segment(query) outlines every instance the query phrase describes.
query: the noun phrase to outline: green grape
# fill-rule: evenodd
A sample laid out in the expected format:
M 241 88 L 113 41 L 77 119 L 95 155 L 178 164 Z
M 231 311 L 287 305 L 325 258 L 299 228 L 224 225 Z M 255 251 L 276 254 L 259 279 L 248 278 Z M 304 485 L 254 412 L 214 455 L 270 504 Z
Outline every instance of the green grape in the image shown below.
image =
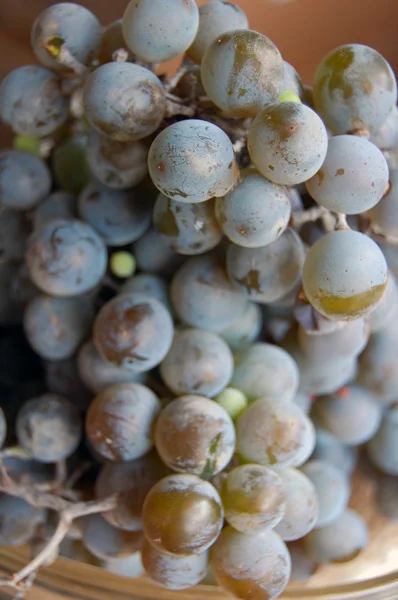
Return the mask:
M 91 178 L 91 175 L 86 160 L 86 154 L 87 138 L 84 136 L 75 136 L 62 142 L 54 151 L 52 155 L 52 165 L 56 180 L 62 189 L 73 193 L 78 194 L 87 186 Z
M 247 407 L 248 401 L 245 395 L 239 390 L 231 387 L 227 387 L 215 397 L 214 400 L 223 407 L 234 421 Z

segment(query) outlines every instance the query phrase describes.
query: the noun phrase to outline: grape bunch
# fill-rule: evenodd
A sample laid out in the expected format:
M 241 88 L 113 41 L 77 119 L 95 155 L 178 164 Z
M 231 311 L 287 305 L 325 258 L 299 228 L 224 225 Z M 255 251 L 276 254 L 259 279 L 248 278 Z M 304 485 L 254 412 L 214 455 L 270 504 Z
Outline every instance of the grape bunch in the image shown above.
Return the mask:
M 241 600 L 266 600 L 281 595 L 291 579 L 301 579 L 308 566 L 353 560 L 368 543 L 367 520 L 349 506 L 354 471 L 365 453 L 375 468 L 390 476 L 398 476 L 398 131 L 397 84 L 390 66 L 376 50 L 356 43 L 334 49 L 320 63 L 310 88 L 265 34 L 253 30 L 239 5 L 214 0 L 198 8 L 194 0 L 131 0 L 122 18 L 104 27 L 90 11 L 75 3 L 54 4 L 39 15 L 33 25 L 31 43 L 39 65 L 17 67 L 0 84 L 0 118 L 14 133 L 13 147 L 0 151 L 0 462 L 0 544 L 15 546 L 29 543 L 41 566 L 52 564 L 54 539 L 60 554 L 130 577 L 145 573 L 153 582 L 170 590 L 182 590 L 209 581 Z M 158 64 L 183 55 L 181 67 L 169 78 Z

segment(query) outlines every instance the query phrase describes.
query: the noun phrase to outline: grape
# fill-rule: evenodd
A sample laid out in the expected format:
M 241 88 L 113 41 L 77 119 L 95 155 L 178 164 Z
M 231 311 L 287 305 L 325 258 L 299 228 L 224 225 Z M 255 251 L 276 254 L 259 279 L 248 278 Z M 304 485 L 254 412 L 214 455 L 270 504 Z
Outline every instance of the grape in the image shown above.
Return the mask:
M 234 285 L 248 296 L 252 300 L 265 303 L 275 302 L 291 291 L 300 280 L 301 272 L 305 257 L 305 252 L 303 244 L 298 235 L 292 229 L 287 229 L 278 239 L 264 247 L 256 248 L 245 248 L 231 244 L 227 254 L 227 267 L 229 276 Z
M 26 335 L 32 347 L 38 355 L 45 359 L 61 360 L 71 357 L 89 331 L 93 320 L 93 313 L 91 304 L 86 297 L 66 298 L 61 298 L 39 295 L 30 302 L 24 314 L 24 326 Z
M 373 463 L 385 473 L 392 475 L 398 475 L 398 438 L 397 434 L 398 428 L 398 406 L 394 405 L 385 412 L 381 425 L 376 434 L 370 441 L 367 446 L 368 453 Z
M 315 487 L 318 500 L 319 510 L 316 526 L 323 527 L 333 522 L 346 509 L 350 494 L 350 484 L 347 475 L 340 469 L 329 463 L 319 460 L 310 460 L 301 469 L 304 474 L 308 477 Z
M 2 447 L 6 438 L 7 432 L 7 425 L 5 416 L 3 411 L 0 407 L 0 448 Z
M 145 295 L 146 297 L 154 299 L 160 302 L 171 312 L 171 309 L 169 304 L 168 289 L 166 282 L 159 276 L 150 274 L 141 273 L 130 278 L 124 283 L 120 290 L 121 293 L 131 293 Z
M 377 246 L 370 238 L 363 234 L 352 230 L 342 230 L 329 233 L 321 238 L 310 248 L 305 261 L 303 271 L 303 283 L 305 295 L 315 309 L 322 314 L 330 319 L 347 320 L 359 318 L 371 312 L 383 296 L 387 282 L 387 266 L 383 255 Z
M 167 386 L 177 395 L 188 394 L 197 394 L 212 397 L 219 393 L 229 382 L 233 373 L 233 357 L 231 351 L 224 340 L 215 333 L 198 329 L 186 329 L 176 333 L 170 350 L 160 367 L 162 377 Z
M 137 294 L 132 293 L 120 295 L 105 304 L 97 315 L 94 326 L 94 342 L 98 351 L 108 361 L 124 369 L 136 372 L 147 371 L 160 363 L 167 354 L 171 346 L 174 331 L 171 317 L 165 306 L 156 300 Z
M 304 105 L 291 102 L 280 102 L 267 106 L 254 120 L 248 133 L 248 151 L 254 164 L 261 174 L 277 184 L 290 185 L 296 185 L 309 179 L 320 169 L 325 158 L 328 146 L 328 138 L 326 129 L 318 115 L 310 108 Z
M 189 556 L 175 556 L 165 554 L 156 549 L 145 539 L 141 551 L 143 565 L 148 576 L 158 584 L 170 590 L 182 590 L 196 585 L 205 577 L 208 566 L 208 557 L 206 552 Z
M 356 445 L 363 444 L 374 436 L 380 424 L 382 416 L 382 410 L 380 405 L 376 402 L 374 397 L 366 390 L 358 386 L 351 385 L 340 392 L 318 399 L 315 406 L 315 414 L 320 424 L 328 430 L 340 440 L 347 445 Z
M 160 409 L 160 404 L 156 395 L 146 386 L 136 383 L 122 383 L 108 386 L 96 396 L 89 408 L 86 419 L 86 433 L 91 444 L 100 455 L 108 460 L 125 461 L 139 458 L 148 452 L 153 446 L 151 434 L 153 423 Z
M 243 533 L 250 533 L 256 530 L 275 527 L 283 518 L 286 506 L 282 480 L 276 472 L 266 466 L 246 464 L 238 467 L 229 472 L 222 486 L 220 495 L 222 500 L 226 519 L 231 526 Z
M 154 227 L 172 250 L 180 254 L 193 255 L 203 253 L 213 248 L 221 241 L 222 233 L 219 228 L 214 212 L 214 199 L 194 204 L 187 204 L 168 198 L 160 193 L 154 206 L 153 219 Z
M 242 30 L 248 28 L 248 21 L 246 15 L 240 7 L 232 3 L 215 0 L 199 7 L 199 26 L 194 41 L 185 54 L 194 61 L 200 64 L 207 49 L 215 39 L 225 32 L 239 29 Z
M 139 239 L 150 226 L 151 208 L 141 188 L 135 188 L 131 190 L 114 190 L 93 181 L 83 191 L 79 198 L 78 209 L 81 218 L 92 226 L 103 239 L 108 246 L 122 246 Z
M 315 487 L 309 478 L 299 470 L 292 468 L 278 468 L 276 471 L 282 480 L 283 485 L 282 488 L 285 498 L 286 506 L 284 517 L 276 527 L 275 531 L 286 541 L 293 541 L 301 538 L 309 533 L 315 526 L 317 522 L 319 511 L 318 499 Z
M 76 207 L 76 199 L 74 195 L 69 192 L 63 191 L 57 191 L 52 193 L 35 208 L 32 216 L 34 229 L 38 229 L 52 220 L 62 219 L 64 220 L 76 218 L 77 214 Z
M 32 539 L 38 526 L 44 523 L 46 519 L 46 511 L 43 509 L 38 509 L 34 508 L 21 498 L 10 496 L 6 494 L 2 494 L 0 498 L 0 544 L 3 546 L 20 546 L 25 544 Z
M 227 387 L 213 399 L 222 406 L 233 420 L 236 420 L 240 415 L 248 406 L 248 401 L 245 395 L 239 390 L 231 387 Z
M 92 554 L 98 558 L 103 560 L 127 557 L 137 552 L 140 548 L 143 537 L 142 531 L 124 531 L 116 528 L 111 525 L 99 514 L 94 514 L 84 517 L 83 525 L 83 544 Z
M 304 210 L 304 207 L 302 199 L 300 193 L 296 187 L 286 187 L 285 192 L 289 199 L 291 206 L 292 211 L 297 211 Z
M 240 390 L 251 400 L 261 397 L 289 400 L 293 399 L 299 385 L 299 373 L 296 363 L 286 351 L 274 345 L 263 343 L 256 343 L 240 351 L 235 354 L 235 365 L 231 385 Z
M 309 554 L 319 563 L 340 563 L 352 560 L 358 556 L 361 551 L 368 543 L 368 528 L 363 518 L 353 510 L 347 509 L 339 518 L 329 525 L 312 531 L 305 540 L 305 547 Z
M 82 135 L 76 135 L 61 142 L 55 149 L 52 154 L 52 166 L 55 177 L 60 187 L 65 190 L 74 194 L 79 194 L 90 181 L 91 176 L 86 159 L 86 154 L 87 138 Z
M 389 241 L 394 243 L 398 242 L 398 169 L 391 169 L 389 173 L 389 188 L 387 192 L 376 206 L 375 205 L 369 213 L 369 217 L 373 231 L 378 234 L 388 237 Z
M 381 199 L 388 185 L 388 165 L 381 151 L 374 145 L 364 138 L 350 135 L 340 135 L 330 139 L 325 160 L 319 166 L 319 171 L 306 181 L 307 191 L 318 204 L 336 212 L 341 212 L 349 215 L 362 213 L 374 207 Z
M 238 29 L 221 34 L 211 42 L 204 55 L 201 64 L 201 71 L 202 81 L 207 94 L 215 104 L 227 114 L 245 118 L 254 116 L 271 102 L 276 101 L 280 93 L 284 75 L 283 61 L 279 51 L 273 43 L 267 37 L 253 30 L 243 29 Z
M 298 406 L 292 402 L 282 401 L 278 398 L 273 400 L 261 398 L 248 407 L 237 420 L 236 428 L 237 440 L 237 451 L 244 460 L 264 465 L 298 466 L 304 463 L 310 457 L 315 445 L 315 432 L 312 422 Z
M 260 308 L 257 304 L 249 302 L 243 314 L 238 316 L 227 328 L 218 333 L 226 341 L 233 351 L 244 349 L 256 341 L 262 329 L 263 321 L 262 313 Z
M 398 299 L 398 288 L 397 281 L 393 274 L 389 272 L 386 290 L 380 302 L 367 318 L 367 322 L 371 333 L 377 333 L 387 328 L 389 324 L 395 322 L 397 313 Z
M 26 261 L 31 279 L 42 291 L 57 296 L 73 296 L 82 294 L 94 288 L 101 280 L 106 270 L 107 258 L 106 248 L 102 240 L 90 226 L 78 220 L 68 220 L 58 219 L 49 222 L 31 235 L 28 241 L 26 255 Z
M 159 126 L 163 118 L 165 110 L 165 94 L 161 83 L 154 73 L 143 67 L 127 62 L 113 62 L 101 66 L 89 75 L 85 85 L 83 98 L 85 114 L 91 126 L 112 139 L 120 142 L 135 141 L 145 137 L 155 132 Z
M 221 196 L 228 192 L 238 179 L 239 173 L 232 144 L 226 133 L 217 126 L 209 122 L 196 119 L 188 119 L 170 125 L 158 134 L 151 146 L 148 158 L 149 173 L 154 184 L 165 196 L 181 202 L 194 203 Z
M 297 340 L 301 349 L 308 359 L 313 363 L 317 363 L 333 361 L 345 358 L 349 359 L 358 356 L 366 346 L 369 336 L 369 327 L 365 319 L 358 319 L 348 322 L 333 321 L 337 326 L 336 330 L 325 333 L 314 331 L 309 331 L 300 326 L 298 329 Z
M 141 558 L 141 552 L 137 551 L 135 554 L 123 558 L 109 559 L 105 561 L 100 565 L 102 569 L 113 574 L 135 579 L 144 575 L 144 570 Z
M 230 240 L 239 246 L 254 248 L 266 245 L 274 241 L 281 235 L 288 225 L 291 211 L 291 206 L 284 188 L 275 185 L 251 169 L 243 173 L 243 181 L 225 196 L 216 200 L 216 216 L 223 232 Z
M 2 207 L 6 207 L 18 210 L 26 210 L 35 207 L 49 194 L 51 186 L 51 174 L 46 164 L 40 158 L 24 152 L 14 150 L 0 151 L 0 200 Z
M 384 152 L 392 150 L 398 146 L 398 109 L 395 105 L 384 122 L 376 131 L 372 131 L 370 134 L 369 140 Z
M 220 472 L 225 468 L 232 458 L 235 448 L 235 431 L 233 423 L 227 412 L 217 403 L 202 396 L 187 395 L 176 399 L 166 406 L 161 412 L 156 423 L 154 437 L 157 450 L 164 463 L 176 472 L 191 473 L 207 479 Z
M 74 71 L 57 61 L 57 58 L 65 48 L 72 55 L 75 60 L 86 66 L 90 66 L 97 55 L 100 47 L 102 36 L 102 28 L 97 18 L 87 8 L 74 3 L 66 2 L 56 4 L 45 9 L 34 22 L 31 34 L 31 44 L 38 60 L 45 66 L 60 73 L 64 76 L 75 76 Z
M 60 81 L 57 76 L 48 70 L 37 66 L 24 66 L 13 71 L 4 78 L 0 86 L 0 118 L 7 125 L 11 127 L 17 135 L 27 135 L 43 137 L 51 134 L 64 124 L 68 116 L 68 99 L 62 94 Z
M 318 565 L 315 560 L 311 558 L 305 550 L 304 545 L 302 541 L 295 541 L 287 544 L 287 546 L 291 559 L 292 566 L 291 581 L 295 583 L 300 582 L 307 582 L 316 571 Z
M 227 593 L 243 600 L 249 600 L 253 599 L 264 600 L 277 597 L 284 589 L 289 581 L 291 566 L 290 556 L 286 546 L 280 538 L 271 530 L 258 531 L 248 534 L 237 532 L 231 527 L 226 527 L 211 550 L 210 557 L 210 564 L 217 582 Z
M 202 553 L 212 545 L 220 533 L 223 523 L 223 510 L 221 500 L 217 491 L 211 484 L 194 475 L 188 474 L 175 474 L 164 478 L 153 487 L 147 496 L 144 504 L 143 515 L 144 530 L 148 541 L 159 551 L 179 555 L 189 556 Z
M 175 269 L 182 261 L 181 257 L 170 249 L 163 237 L 154 229 L 150 229 L 133 245 L 133 252 L 136 259 L 138 268 L 147 273 L 158 273 L 163 275 Z
M 175 58 L 186 51 L 194 40 L 199 26 L 199 14 L 197 6 L 194 0 L 149 0 L 133 0 L 128 4 L 123 17 L 123 35 L 129 49 L 142 59 L 154 63 L 163 62 Z
M 103 513 L 103 517 L 114 527 L 128 531 L 138 531 L 142 529 L 142 520 L 141 516 L 143 504 L 147 494 L 154 485 L 163 477 L 167 475 L 168 471 L 155 452 L 133 461 L 115 462 L 107 462 L 102 468 L 96 482 L 95 493 L 97 499 L 103 499 L 113 494 L 118 494 L 117 507 Z
M 18 413 L 16 428 L 18 442 L 28 454 L 38 461 L 45 463 L 57 462 L 65 459 L 72 455 L 78 447 L 81 436 L 81 419 L 78 411 L 66 398 L 53 394 L 44 394 L 25 403 Z
M 284 60 L 283 62 L 284 70 L 284 77 L 283 82 L 281 88 L 282 91 L 287 91 L 294 92 L 299 98 L 304 99 L 305 94 L 303 85 L 299 75 L 296 70 L 291 64 Z
M 340 469 L 349 476 L 354 471 L 356 464 L 357 454 L 354 447 L 345 445 L 335 436 L 325 429 L 318 427 L 316 429 L 316 443 L 312 458 L 328 463 L 336 468 Z
M 126 62 L 136 62 L 136 57 L 132 52 L 127 49 L 126 43 L 123 37 L 122 27 L 123 19 L 117 19 L 106 26 L 103 32 L 101 47 L 99 51 L 98 59 L 100 64 L 103 64 L 113 62 L 115 52 L 121 49 L 126 52 Z M 142 66 L 151 67 L 149 63 Z
M 24 255 L 28 230 L 27 224 L 21 212 L 6 208 L 2 208 L 0 214 L 0 254 L 1 262 L 23 259 Z
M 315 107 L 329 128 L 335 133 L 346 133 L 358 129 L 367 129 L 371 131 L 381 126 L 396 103 L 397 97 L 397 87 L 394 75 L 387 61 L 377 52 L 371 48 L 358 44 L 347 44 L 331 51 L 320 63 L 315 74 L 313 93 Z
M 228 278 L 223 263 L 213 256 L 189 258 L 176 273 L 172 281 L 170 292 L 172 305 L 179 319 L 192 326 L 211 331 L 220 332 L 232 324 L 243 315 L 247 302 L 243 294 L 233 288 Z
M 144 179 L 148 172 L 147 161 L 148 149 L 146 144 L 141 141 L 125 142 L 121 142 L 111 139 L 99 134 L 96 130 L 92 129 L 89 133 L 86 156 L 89 167 L 94 176 L 103 184 L 114 189 L 124 189 L 132 187 L 139 183 Z
M 92 396 L 88 389 L 85 386 L 78 371 L 76 358 L 72 357 L 64 360 L 47 360 L 45 363 L 45 382 L 49 392 L 58 395 L 63 396 L 70 399 L 73 405 L 82 411 L 86 410 L 91 402 Z

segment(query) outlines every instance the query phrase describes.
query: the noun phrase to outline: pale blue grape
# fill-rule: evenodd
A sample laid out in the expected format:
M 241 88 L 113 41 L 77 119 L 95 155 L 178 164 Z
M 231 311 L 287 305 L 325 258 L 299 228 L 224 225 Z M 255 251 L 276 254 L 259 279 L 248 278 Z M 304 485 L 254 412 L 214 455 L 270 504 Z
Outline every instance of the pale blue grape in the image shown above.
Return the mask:
M 367 319 L 367 322 L 371 333 L 376 333 L 386 329 L 390 323 L 393 324 L 396 320 L 398 308 L 398 286 L 397 281 L 393 274 L 389 272 L 386 290 L 380 302 L 375 309 L 370 314 Z
M 395 476 L 398 475 L 398 406 L 394 405 L 385 412 L 381 425 L 375 436 L 369 442 L 367 446 L 368 453 L 373 463 L 385 473 Z
M 369 212 L 369 217 L 373 232 L 388 237 L 389 241 L 396 243 L 398 242 L 398 169 L 391 169 L 389 173 L 389 188 L 387 192 L 376 205 Z
M 297 338 L 298 343 L 301 349 L 308 359 L 313 363 L 328 362 L 346 358 L 348 359 L 356 357 L 364 350 L 369 338 L 369 326 L 365 319 L 358 319 L 348 322 L 332 322 L 337 324 L 337 328 L 333 331 L 327 332 L 308 331 L 301 326 L 298 327 Z
M 240 350 L 249 346 L 258 339 L 263 325 L 263 318 L 261 309 L 256 303 L 249 302 L 243 314 L 238 316 L 231 324 L 229 327 L 219 332 L 220 336 L 226 341 L 233 351 Z
M 382 125 L 370 134 L 369 140 L 385 153 L 392 150 L 398 146 L 398 109 L 395 105 Z
M 318 172 L 311 179 L 307 178 L 306 185 L 308 192 L 318 204 L 333 211 L 348 214 L 358 214 L 373 208 L 381 199 L 388 187 L 389 172 L 387 163 L 381 151 L 373 144 L 364 138 L 350 135 L 341 135 L 330 138 L 329 142 L 326 157 Z
M 83 534 L 83 543 L 92 555 L 102 560 L 107 560 L 132 556 L 139 551 L 143 540 L 143 533 L 139 531 L 125 531 L 115 528 L 104 519 L 104 517 L 98 514 L 93 514 L 83 518 L 82 526 Z
M 170 248 L 163 238 L 155 229 L 151 228 L 133 245 L 133 253 L 137 262 L 137 266 L 141 271 L 149 273 L 158 273 L 162 275 L 173 273 L 182 261 L 182 257 L 170 249 Z
M 194 0 L 133 0 L 128 4 L 123 17 L 123 35 L 129 49 L 141 59 L 155 63 L 163 62 L 174 58 L 185 52 L 190 46 L 194 40 L 199 26 L 199 13 L 198 8 Z
M 225 132 L 217 126 L 209 122 L 195 119 L 188 119 L 170 125 L 158 134 L 151 146 L 148 158 L 149 173 L 155 186 L 166 196 L 174 200 L 189 203 L 199 202 L 226 194 L 238 179 L 239 173 L 231 141 Z
M 127 280 L 120 289 L 120 293 L 130 293 L 141 294 L 154 299 L 162 303 L 170 310 L 169 298 L 167 285 L 164 279 L 159 276 L 151 274 L 140 273 Z
M 309 478 L 315 487 L 318 500 L 319 511 L 316 523 L 316 527 L 323 527 L 331 523 L 340 516 L 347 506 L 350 494 L 350 483 L 347 475 L 340 469 L 326 462 L 319 460 L 311 460 L 301 467 L 302 472 Z
M 355 448 L 352 446 L 348 446 L 342 442 L 335 436 L 327 430 L 317 426 L 316 431 L 316 444 L 313 454 L 311 458 L 328 463 L 341 470 L 348 475 L 351 475 L 355 468 L 357 460 L 357 454 Z
M 310 412 L 312 405 L 313 397 L 312 399 L 311 395 L 305 394 L 301 392 L 299 392 L 293 397 L 293 402 L 295 402 L 304 413 L 308 415 Z
M 5 150 L 0 153 L 0 203 L 3 207 L 7 207 L 16 210 L 25 210 L 33 208 L 39 204 L 50 192 L 52 183 L 51 174 L 45 162 L 38 157 L 24 152 L 13 150 Z
M 245 29 L 239 29 L 221 34 L 215 38 L 205 52 L 201 64 L 202 81 L 207 94 L 215 104 L 227 114 L 240 117 L 253 117 L 270 103 L 276 101 L 282 89 L 284 74 L 283 61 L 279 51 L 272 41 L 265 36 L 253 30 Z
M 284 188 L 275 185 L 254 171 L 250 170 L 243 173 L 243 181 L 225 196 L 216 200 L 216 216 L 223 232 L 229 239 L 237 245 L 250 248 L 264 246 L 276 240 L 285 230 L 290 219 L 291 205 Z
M 287 91 L 294 92 L 299 98 L 304 99 L 304 93 L 303 84 L 298 73 L 294 67 L 288 62 L 284 60 L 283 62 L 284 68 L 284 75 L 283 82 L 281 88 L 281 92 Z
M 76 203 L 76 199 L 74 195 L 69 192 L 63 191 L 57 191 L 52 193 L 39 204 L 35 209 L 32 216 L 33 220 L 33 226 L 35 229 L 39 228 L 50 221 L 57 219 L 73 219 L 77 217 Z
M 398 378 L 398 371 L 396 368 L 396 358 L 398 351 L 398 335 L 395 320 L 388 328 L 372 335 L 366 348 L 360 357 L 359 362 L 358 382 L 372 393 L 378 401 L 383 405 L 388 405 L 397 400 Z
M 135 141 L 148 136 L 155 132 L 163 119 L 165 108 L 165 96 L 162 84 L 154 73 L 143 67 L 130 63 L 113 62 L 101 66 L 89 75 L 85 85 L 83 98 L 85 114 L 91 126 L 112 139 L 121 142 Z
M 310 179 L 320 168 L 324 161 L 328 146 L 328 135 L 322 121 L 312 109 L 302 104 L 291 102 L 280 102 L 267 107 L 253 120 L 248 136 L 248 148 L 249 154 L 255 166 L 261 174 L 277 184 L 290 185 L 296 185 Z
M 3 546 L 21 546 L 31 541 L 35 534 L 38 527 L 46 522 L 46 510 L 34 508 L 23 499 L 5 494 L 2 494 L 0 498 L 0 544 Z

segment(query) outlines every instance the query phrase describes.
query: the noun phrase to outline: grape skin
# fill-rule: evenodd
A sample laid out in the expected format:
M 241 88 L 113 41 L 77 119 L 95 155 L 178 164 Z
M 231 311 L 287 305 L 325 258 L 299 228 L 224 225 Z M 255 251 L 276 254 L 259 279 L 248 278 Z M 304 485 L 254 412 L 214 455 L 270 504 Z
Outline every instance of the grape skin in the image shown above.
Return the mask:
M 279 51 L 273 43 L 265 36 L 255 31 L 247 29 L 239 29 L 227 32 L 214 39 L 204 54 L 201 64 L 201 75 L 203 84 L 207 94 L 215 104 L 227 114 L 244 118 L 253 117 L 270 103 L 276 101 L 280 93 L 284 75 L 283 61 Z
M 38 157 L 24 152 L 13 150 L 9 150 L 0 152 L 0 201 L 2 206 L 21 211 L 27 210 L 36 206 L 50 193 L 51 185 L 52 184 L 50 171 L 44 161 Z
M 160 372 L 165 383 L 176 395 L 187 394 L 197 394 L 212 397 L 218 394 L 229 382 L 233 373 L 233 357 L 231 351 L 225 341 L 215 333 L 197 329 L 185 329 L 176 333 L 170 350 L 160 366 Z
M 150 147 L 148 159 L 149 173 L 154 184 L 164 195 L 174 200 L 189 203 L 201 202 L 210 198 L 222 196 L 229 191 L 239 177 L 239 170 L 236 163 L 232 143 L 224 131 L 217 126 L 209 122 L 196 119 L 188 119 L 170 125 L 158 134 Z
M 330 138 L 325 160 L 321 163 L 319 171 L 310 179 L 306 183 L 307 191 L 318 204 L 327 208 L 332 211 L 348 214 L 358 214 L 373 208 L 380 201 L 388 186 L 389 172 L 387 163 L 381 151 L 374 145 L 364 138 L 350 135 L 341 135 Z
M 369 216 L 372 227 L 375 233 L 387 236 L 389 240 L 394 243 L 398 242 L 398 169 L 391 169 L 389 173 L 389 188 L 387 192 L 382 198 L 379 203 L 370 210 Z
M 392 150 L 398 146 L 398 109 L 395 105 L 382 125 L 370 134 L 369 140 L 385 153 L 387 151 Z
M 91 73 L 87 80 L 85 85 L 83 98 L 85 114 L 92 127 L 114 140 L 122 142 L 135 141 L 150 135 L 157 130 L 163 118 L 165 109 L 165 96 L 162 84 L 155 74 L 143 67 L 130 63 L 113 62 L 101 66 Z
M 120 293 L 128 293 L 141 294 L 160 302 L 171 312 L 169 301 L 168 288 L 166 282 L 159 276 L 145 273 L 141 273 L 134 276 L 127 280 L 120 289 Z
M 55 178 L 61 189 L 78 195 L 92 179 L 86 160 L 86 154 L 87 138 L 83 135 L 76 135 L 62 141 L 54 150 L 52 154 L 52 167 Z
M 116 528 L 111 525 L 99 514 L 93 514 L 83 518 L 83 522 L 82 526 L 83 532 L 83 544 L 93 555 L 100 559 L 104 560 L 127 557 L 132 555 L 139 551 L 144 534 L 140 531 L 124 531 Z
M 374 437 L 367 443 L 367 452 L 374 464 L 385 473 L 395 476 L 398 475 L 398 445 L 397 441 L 398 419 L 398 408 L 395 404 L 385 412 L 379 429 Z
M 328 146 L 328 138 L 326 129 L 318 115 L 310 108 L 304 105 L 291 102 L 281 102 L 267 106 L 255 119 L 251 125 L 248 136 L 248 150 L 253 163 L 262 175 L 277 184 L 290 185 L 296 185 L 310 179 L 320 168 L 324 161 Z
M 369 338 L 369 326 L 365 319 L 357 319 L 353 321 L 347 322 L 334 321 L 338 326 L 336 330 L 325 333 L 309 332 L 299 325 L 297 336 L 297 340 L 301 349 L 306 356 L 313 364 L 338 360 L 344 358 L 350 359 L 356 357 L 364 350 Z M 368 316 L 371 318 L 375 311 Z
M 138 268 L 145 273 L 157 273 L 163 275 L 174 271 L 181 264 L 182 260 L 180 256 L 170 249 L 164 239 L 155 229 L 151 228 L 138 240 L 133 244 L 133 253 L 136 259 Z
M 13 71 L 4 78 L 0 86 L 0 117 L 3 122 L 12 128 L 17 135 L 29 135 L 43 137 L 51 134 L 64 124 L 68 116 L 68 99 L 62 94 L 60 81 L 56 75 L 49 70 L 36 66 L 24 66 Z
M 58 219 L 74 219 L 77 217 L 76 204 L 76 199 L 74 195 L 69 192 L 61 191 L 57 191 L 52 193 L 46 198 L 35 208 L 32 216 L 33 220 L 33 228 L 37 229 L 48 223 L 50 221 Z
M 45 383 L 49 392 L 68 398 L 77 409 L 83 412 L 87 409 L 92 399 L 92 395 L 82 380 L 78 371 L 76 356 L 62 360 L 46 360 L 44 365 L 45 369 Z
M 6 494 L 2 494 L 0 498 L 0 544 L 3 546 L 21 546 L 29 542 L 33 537 L 38 526 L 42 524 L 46 521 L 46 511 L 43 509 L 38 509 L 34 508 L 21 498 L 10 496 Z
M 281 92 L 285 91 L 289 91 L 293 92 L 300 98 L 304 101 L 305 94 L 302 82 L 299 75 L 296 70 L 291 64 L 284 60 L 283 62 L 284 68 L 284 76 L 283 83 L 281 87 Z
M 396 277 L 390 272 L 389 272 L 386 290 L 380 302 L 375 309 L 370 314 L 367 319 L 367 322 L 371 333 L 376 333 L 385 330 L 389 324 L 395 322 L 398 304 L 398 287 Z
M 350 484 L 347 475 L 340 469 L 326 462 L 318 460 L 309 460 L 301 469 L 304 474 L 311 480 L 315 487 L 318 500 L 319 511 L 316 526 L 321 527 L 327 526 L 340 516 L 347 506 L 350 494 Z
M 233 422 L 225 409 L 215 402 L 201 396 L 187 395 L 176 399 L 166 406 L 161 412 L 156 422 L 154 434 L 155 446 L 164 463 L 176 472 L 191 473 L 203 477 L 215 475 L 223 470 L 229 463 L 235 450 L 235 430 Z
M 317 426 L 316 431 L 316 443 L 314 451 L 311 458 L 328 463 L 341 470 L 348 475 L 351 475 L 355 468 L 357 460 L 357 455 L 355 447 L 344 444 L 335 436 L 325 429 Z
M 260 334 L 263 324 L 263 316 L 260 308 L 256 303 L 248 302 L 245 312 L 232 322 L 230 326 L 218 333 L 228 344 L 233 351 L 241 350 L 249 346 L 255 342 Z

